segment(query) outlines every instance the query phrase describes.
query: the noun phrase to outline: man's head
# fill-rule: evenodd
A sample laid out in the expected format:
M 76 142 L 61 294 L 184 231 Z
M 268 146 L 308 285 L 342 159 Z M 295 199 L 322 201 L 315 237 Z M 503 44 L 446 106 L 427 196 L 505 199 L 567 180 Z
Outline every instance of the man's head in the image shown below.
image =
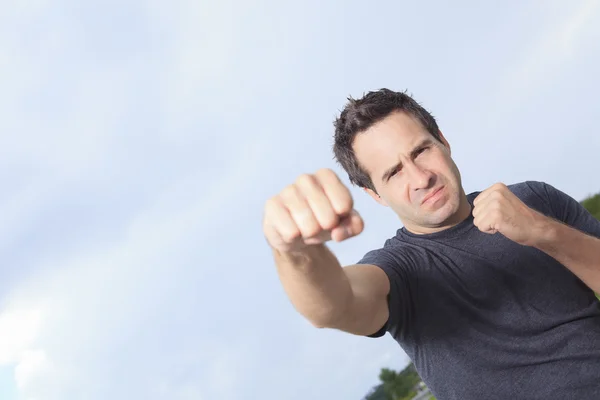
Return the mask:
M 337 160 L 348 174 L 351 182 L 363 188 L 378 202 L 393 209 L 408 229 L 416 233 L 425 233 L 444 229 L 464 219 L 470 207 L 463 191 L 460 174 L 450 155 L 450 146 L 439 129 L 433 116 L 408 95 L 386 89 L 367 93 L 360 100 L 351 98 L 335 122 L 335 136 L 334 153 Z

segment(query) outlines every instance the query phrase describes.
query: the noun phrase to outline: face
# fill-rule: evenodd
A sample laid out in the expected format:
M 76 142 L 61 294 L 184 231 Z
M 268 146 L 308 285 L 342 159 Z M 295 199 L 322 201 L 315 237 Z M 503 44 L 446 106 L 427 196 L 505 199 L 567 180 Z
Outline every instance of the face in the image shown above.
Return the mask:
M 437 141 L 417 120 L 404 113 L 396 112 L 356 137 L 353 146 L 357 159 L 370 176 L 377 193 L 369 189 L 365 189 L 377 202 L 393 209 L 408 230 L 417 233 L 429 233 L 445 229 L 456 224 L 468 216 L 470 209 L 462 187 L 460 174 L 450 155 L 450 146 L 442 135 L 442 142 Z

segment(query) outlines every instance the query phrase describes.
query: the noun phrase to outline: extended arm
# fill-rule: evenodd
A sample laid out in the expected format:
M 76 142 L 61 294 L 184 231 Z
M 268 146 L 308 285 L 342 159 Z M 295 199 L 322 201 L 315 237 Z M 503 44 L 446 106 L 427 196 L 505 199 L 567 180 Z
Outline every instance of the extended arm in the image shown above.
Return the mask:
M 317 327 L 329 327 L 360 335 L 370 335 L 379 330 L 385 323 L 389 314 L 387 300 L 390 285 L 386 273 L 374 265 L 355 265 L 343 268 L 337 258 L 324 243 L 333 240 L 340 242 L 361 233 L 364 226 L 361 216 L 353 209 L 353 200 L 348 189 L 331 170 L 320 170 L 312 176 L 304 174 L 298 177 L 294 184 L 288 186 L 266 202 L 263 229 L 268 242 L 272 250 L 279 277 L 286 292 L 296 310 Z
M 381 268 L 371 265 L 354 265 L 342 268 L 338 260 L 325 245 L 315 245 L 306 248 L 303 252 L 287 253 L 273 250 L 280 280 L 289 298 L 297 311 L 315 326 L 321 328 L 333 328 L 359 335 L 370 335 L 383 326 L 388 317 L 387 294 L 389 290 L 389 280 Z

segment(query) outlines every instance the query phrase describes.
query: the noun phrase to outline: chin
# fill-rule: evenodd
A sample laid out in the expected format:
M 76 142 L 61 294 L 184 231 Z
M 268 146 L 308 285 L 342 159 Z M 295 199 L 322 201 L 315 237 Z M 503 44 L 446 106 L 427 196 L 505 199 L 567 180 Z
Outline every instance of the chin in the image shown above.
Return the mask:
M 459 202 L 454 199 L 450 199 L 443 204 L 443 205 L 433 212 L 427 213 L 422 214 L 423 220 L 425 220 L 427 224 L 434 226 L 442 226 L 449 222 L 452 223 L 454 218 L 453 217 L 457 214 L 459 207 Z

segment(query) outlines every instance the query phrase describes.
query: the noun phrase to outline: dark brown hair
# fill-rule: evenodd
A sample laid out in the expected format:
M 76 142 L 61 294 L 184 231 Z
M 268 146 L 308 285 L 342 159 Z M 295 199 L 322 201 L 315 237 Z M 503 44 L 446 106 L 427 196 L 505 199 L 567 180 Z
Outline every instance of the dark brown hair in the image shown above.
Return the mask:
M 385 88 L 375 91 L 371 91 L 358 100 L 348 96 L 348 102 L 334 123 L 335 130 L 333 151 L 337 161 L 348 174 L 350 182 L 355 185 L 375 191 L 372 181 L 368 174 L 359 163 L 356 157 L 352 146 L 355 138 L 359 133 L 363 133 L 375 124 L 384 119 L 394 112 L 404 112 L 418 120 L 435 139 L 441 142 L 438 126 L 434 117 L 411 97 L 405 93 L 392 91 Z

